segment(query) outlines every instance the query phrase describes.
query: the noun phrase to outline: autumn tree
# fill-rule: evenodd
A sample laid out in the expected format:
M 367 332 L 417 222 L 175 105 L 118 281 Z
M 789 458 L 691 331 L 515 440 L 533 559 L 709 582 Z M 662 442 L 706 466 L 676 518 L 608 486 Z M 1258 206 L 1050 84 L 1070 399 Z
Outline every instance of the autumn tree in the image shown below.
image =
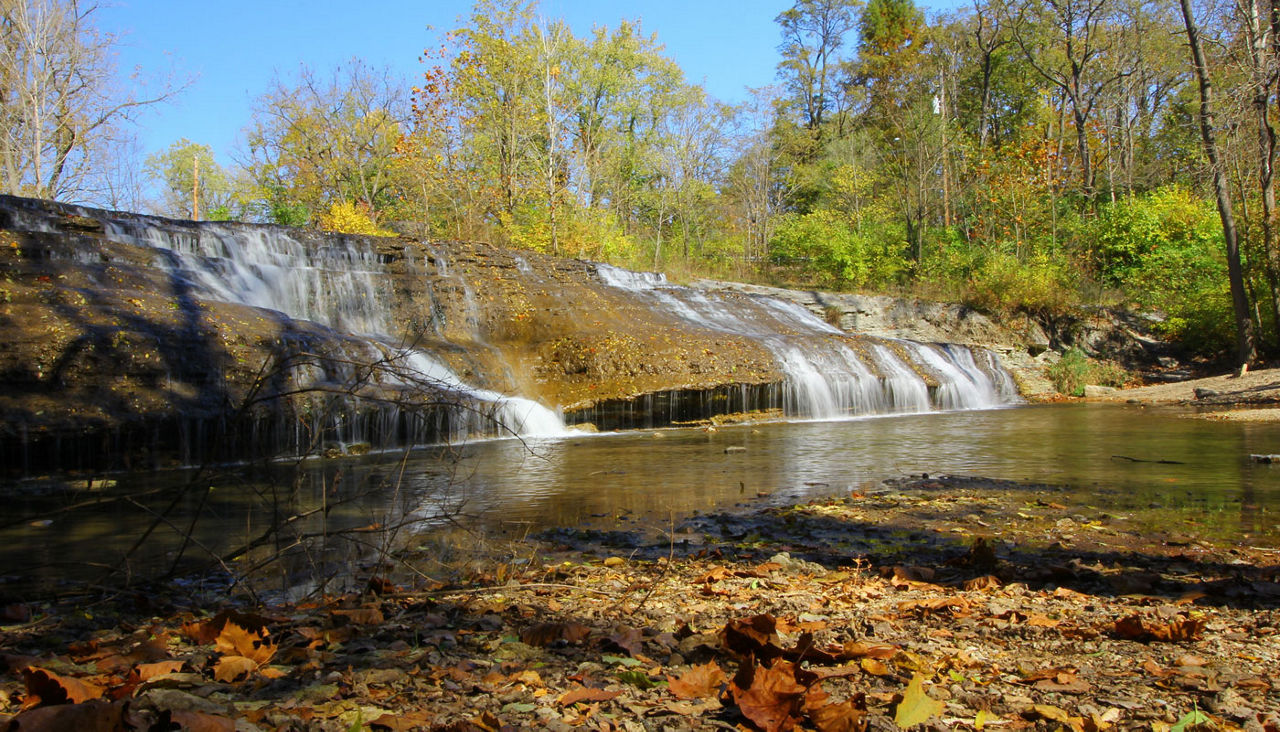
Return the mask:
M 11 194 L 63 200 L 95 199 L 104 197 L 109 187 L 103 176 L 114 167 L 113 157 L 128 147 L 127 128 L 142 110 L 168 98 L 176 92 L 168 83 L 147 94 L 139 83 L 131 85 L 133 92 L 119 89 L 114 62 L 115 37 L 95 26 L 98 4 L 49 0 L 7 0 L 0 4 L 0 139 L 0 190 Z
M 262 192 L 271 221 L 294 224 L 304 223 L 342 203 L 354 203 L 376 222 L 397 203 L 394 158 L 409 117 L 407 89 L 389 71 L 372 68 L 355 59 L 325 77 L 304 66 L 292 83 L 276 78 L 272 89 L 256 99 L 251 126 L 246 130 L 247 156 L 243 163 Z
M 840 53 L 857 22 L 855 0 L 798 0 L 791 8 L 779 14 L 775 20 L 781 29 L 783 39 L 779 49 L 782 59 L 778 67 L 779 75 L 791 96 L 790 100 L 798 112 L 800 124 L 808 131 L 815 144 L 821 144 L 825 127 L 832 113 L 841 112 L 843 96 L 840 75 L 845 57 Z
M 182 138 L 171 144 L 167 150 L 147 156 L 145 168 L 150 178 L 159 190 L 161 197 L 157 212 L 170 217 L 215 220 L 248 218 L 253 191 L 239 171 L 227 171 L 218 163 L 211 147 Z

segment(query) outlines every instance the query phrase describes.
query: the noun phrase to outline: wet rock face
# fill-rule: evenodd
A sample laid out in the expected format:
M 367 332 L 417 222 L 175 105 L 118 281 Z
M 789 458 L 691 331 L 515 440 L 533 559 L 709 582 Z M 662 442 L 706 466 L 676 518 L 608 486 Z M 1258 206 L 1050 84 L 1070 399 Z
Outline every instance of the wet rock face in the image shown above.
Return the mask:
M 589 422 L 606 429 L 686 422 L 745 412 L 812 416 L 988 406 L 1016 396 L 1003 371 L 986 352 L 851 334 L 825 324 L 795 304 L 805 296 L 707 284 L 693 288 L 670 287 L 659 277 L 482 244 L 336 235 L 259 225 L 184 222 L 0 196 L 0 455 L 7 470 L 168 464 L 286 453 L 322 454 L 335 445 L 364 444 L 374 448 L 490 433 L 563 427 L 554 409 L 570 423 Z M 943 341 L 942 319 L 903 312 L 903 323 L 918 315 L 933 329 L 920 331 L 926 340 Z M 977 316 L 969 319 L 976 334 L 992 327 Z M 68 442 L 85 457 L 66 465 Z

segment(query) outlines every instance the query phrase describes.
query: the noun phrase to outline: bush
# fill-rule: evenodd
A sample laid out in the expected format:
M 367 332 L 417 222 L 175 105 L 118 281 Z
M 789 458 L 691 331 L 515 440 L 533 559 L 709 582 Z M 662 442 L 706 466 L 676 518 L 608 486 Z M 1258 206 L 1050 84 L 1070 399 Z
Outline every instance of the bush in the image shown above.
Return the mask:
M 320 215 L 320 227 L 327 231 L 351 234 L 381 236 L 395 236 L 395 232 L 379 229 L 365 210 L 354 202 L 343 201 L 333 203 L 328 212 Z
M 982 260 L 972 278 L 966 303 L 981 310 L 1000 313 L 1010 313 L 1018 310 L 1043 314 L 1059 314 L 1069 309 L 1074 302 L 1074 284 L 1071 270 L 1064 262 L 1040 254 L 1025 262 L 1020 262 L 1014 255 L 1000 252 L 989 252 Z
M 1128 373 L 1116 364 L 1108 362 L 1100 362 L 1089 358 L 1079 348 L 1072 348 L 1065 352 L 1059 361 L 1049 368 L 1047 375 L 1060 393 L 1072 396 L 1083 396 L 1086 384 L 1117 387 L 1123 386 L 1128 379 Z
M 791 214 L 783 217 L 770 242 L 770 256 L 779 264 L 800 263 L 818 278 L 821 284 L 838 288 L 854 288 L 886 285 L 896 281 L 906 269 L 906 263 L 895 244 L 903 239 L 892 226 L 868 224 L 856 229 L 839 213 L 828 209 L 820 209 L 803 215 Z

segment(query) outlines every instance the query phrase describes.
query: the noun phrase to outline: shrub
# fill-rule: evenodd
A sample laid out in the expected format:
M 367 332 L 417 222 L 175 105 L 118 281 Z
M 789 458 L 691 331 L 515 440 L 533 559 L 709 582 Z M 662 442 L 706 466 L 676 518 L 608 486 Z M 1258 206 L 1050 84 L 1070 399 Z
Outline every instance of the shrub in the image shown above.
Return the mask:
M 1072 396 L 1083 396 L 1086 384 L 1119 387 L 1124 385 L 1130 375 L 1115 363 L 1094 361 L 1077 348 L 1071 348 L 1064 353 L 1060 360 L 1048 369 L 1047 375 L 1060 393 Z

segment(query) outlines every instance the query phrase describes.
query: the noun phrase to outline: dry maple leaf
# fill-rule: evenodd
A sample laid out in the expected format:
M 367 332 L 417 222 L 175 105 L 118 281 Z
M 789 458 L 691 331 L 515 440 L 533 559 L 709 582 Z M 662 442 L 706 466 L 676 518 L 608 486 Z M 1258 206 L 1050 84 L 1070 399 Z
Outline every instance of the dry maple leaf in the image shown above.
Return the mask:
M 722 645 L 740 658 L 754 657 L 765 662 L 782 655 L 783 651 L 779 645 L 776 630 L 776 621 L 772 615 L 763 614 L 748 618 L 729 621 L 720 632 Z
M 343 609 L 335 609 L 330 613 L 336 618 L 341 618 L 347 622 L 357 625 L 380 625 L 385 622 L 385 617 L 381 610 L 375 607 L 363 607 L 365 608 Z
M 831 702 L 828 694 L 818 686 L 813 686 L 804 699 L 803 710 L 818 732 L 865 732 L 868 725 L 868 715 L 864 694 L 859 693 L 849 700 L 836 703 Z
M 718 696 L 721 688 L 727 678 L 722 669 L 712 660 L 703 665 L 694 667 L 678 678 L 668 676 L 669 684 L 668 688 L 675 697 L 684 700 L 688 700 Z
M 1196 640 L 1200 638 L 1205 627 L 1205 621 L 1197 618 L 1178 617 L 1167 623 L 1148 625 L 1141 615 L 1135 614 L 1116 621 L 1113 626 L 1115 634 L 1124 639 L 1147 642 L 1152 641 L 1170 642 Z
M 37 667 L 28 667 L 22 672 L 27 688 L 27 693 L 23 708 L 28 709 L 38 706 L 69 704 L 77 704 L 102 697 L 105 690 L 94 684 L 71 677 L 60 676 L 51 671 Z
M 896 708 L 894 718 L 895 723 L 899 728 L 906 729 L 923 723 L 934 716 L 941 714 L 945 707 L 945 703 L 929 697 L 923 688 L 924 675 L 916 673 L 904 691 L 901 699 Z
M 252 660 L 259 665 L 267 663 L 274 654 L 277 647 L 266 639 L 268 632 L 265 627 L 256 632 L 251 632 L 232 621 L 228 620 L 215 640 L 217 650 L 225 655 L 232 656 L 241 656 Z
M 850 660 L 856 658 L 865 658 L 887 659 L 891 658 L 900 650 L 896 645 L 877 643 L 867 643 L 859 641 L 850 641 L 843 644 L 842 660 Z
M 240 678 L 249 674 L 258 669 L 259 665 L 255 660 L 243 656 L 233 655 L 228 655 L 222 657 L 215 666 L 214 671 L 215 680 L 225 682 L 233 682 Z
M 577 686 L 557 698 L 557 703 L 565 707 L 581 702 L 598 702 L 611 700 L 621 695 L 624 691 L 620 690 L 611 691 L 581 686 Z
M 745 663 L 729 686 L 730 693 L 740 712 L 755 725 L 766 732 L 779 732 L 792 729 L 801 719 L 801 711 L 808 686 L 797 681 L 795 665 L 785 661 L 779 661 L 769 668 L 751 663 Z
M 159 661 L 161 662 L 139 664 L 136 668 L 138 674 L 141 681 L 146 681 L 156 677 L 180 671 L 186 663 L 182 661 Z
M 997 589 L 1003 584 L 999 578 L 993 575 L 985 575 L 966 580 L 963 585 L 963 589 L 967 591 L 980 591 L 990 589 Z

